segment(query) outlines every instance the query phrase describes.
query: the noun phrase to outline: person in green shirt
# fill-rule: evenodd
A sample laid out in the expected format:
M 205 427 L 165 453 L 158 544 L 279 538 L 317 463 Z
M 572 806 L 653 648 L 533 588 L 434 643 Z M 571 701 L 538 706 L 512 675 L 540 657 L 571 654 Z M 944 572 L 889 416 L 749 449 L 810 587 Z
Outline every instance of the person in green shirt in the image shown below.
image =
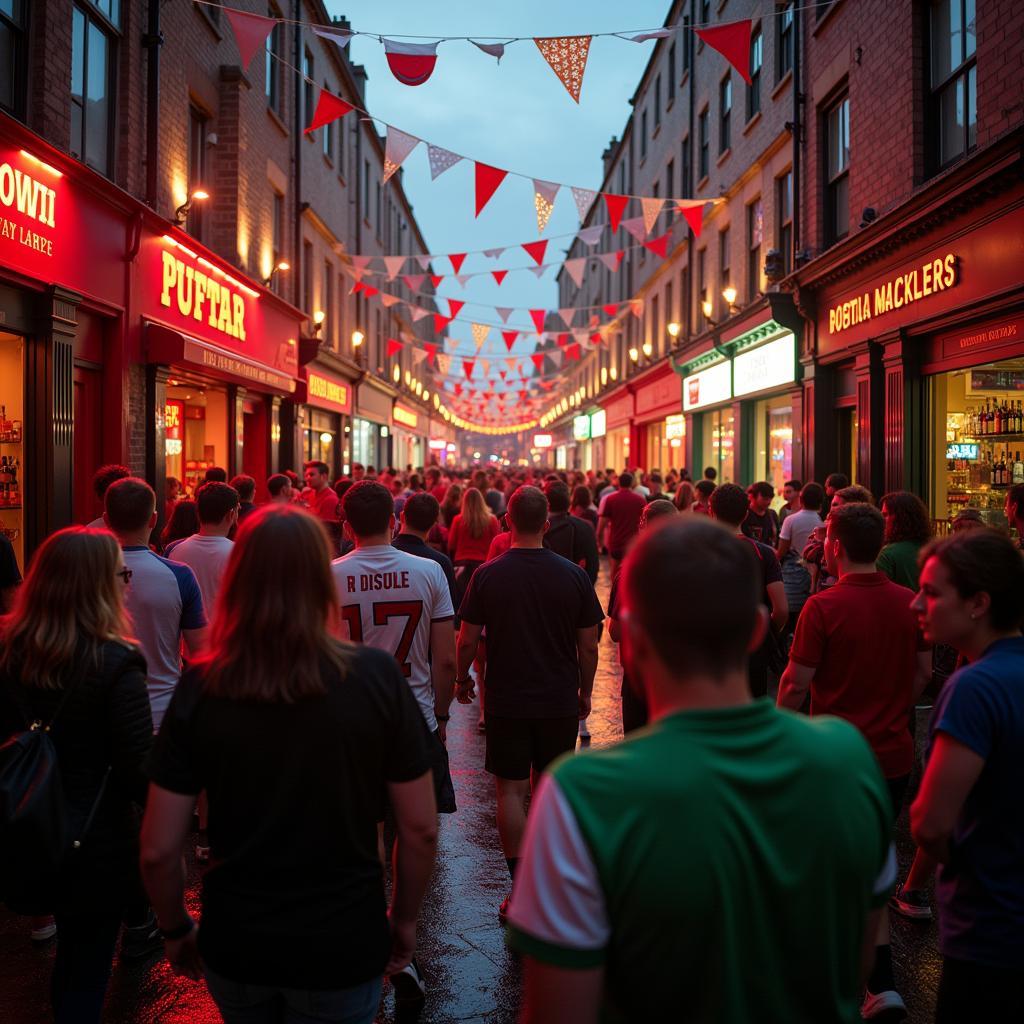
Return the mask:
M 893 491 L 882 496 L 880 507 L 885 521 L 884 546 L 877 561 L 877 568 L 894 582 L 908 588 L 916 593 L 919 588 L 919 574 L 918 559 L 921 549 L 931 540 L 933 533 L 928 509 L 917 495 L 907 491 Z
M 644 687 L 653 723 L 619 744 L 557 761 L 535 797 L 508 915 L 508 943 L 525 957 L 523 1020 L 527 1024 L 580 1024 L 667 1019 L 720 1024 L 853 1024 L 859 1020 L 865 970 L 873 956 L 879 913 L 895 881 L 888 791 L 872 752 L 855 726 L 830 716 L 808 719 L 751 697 L 746 676 L 748 652 L 759 647 L 769 623 L 758 593 L 756 555 L 713 521 L 688 516 L 649 531 L 626 558 L 621 585 L 622 652 L 630 672 Z

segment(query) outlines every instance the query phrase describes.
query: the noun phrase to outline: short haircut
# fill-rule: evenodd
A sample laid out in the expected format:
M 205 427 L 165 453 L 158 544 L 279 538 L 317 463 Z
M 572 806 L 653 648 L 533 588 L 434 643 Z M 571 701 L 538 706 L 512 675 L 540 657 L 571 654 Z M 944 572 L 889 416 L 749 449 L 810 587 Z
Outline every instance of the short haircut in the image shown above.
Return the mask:
M 625 489 L 631 489 L 634 484 L 634 477 L 632 473 L 628 472 L 624 472 L 619 475 L 619 479 L 618 483 L 620 488 Z
M 418 532 L 427 532 L 436 524 L 440 511 L 440 507 L 436 498 L 428 492 L 419 492 L 410 496 L 403 505 L 403 513 L 406 524 Z
M 830 511 L 829 530 L 834 538 L 838 540 L 848 558 L 855 563 L 865 564 L 875 562 L 883 546 L 885 525 L 882 513 L 872 505 L 860 502 L 843 505 Z
M 201 486 L 196 493 L 196 503 L 199 520 L 201 524 L 218 524 L 234 509 L 239 505 L 239 494 L 235 489 L 226 483 L 210 482 Z
M 106 517 L 112 530 L 118 534 L 126 534 L 136 532 L 148 526 L 156 506 L 156 498 L 152 487 L 143 479 L 129 476 L 117 480 L 108 487 L 104 500 Z
M 556 480 L 548 483 L 544 488 L 544 492 L 548 500 L 550 512 L 558 514 L 569 511 L 571 498 L 568 485 L 560 480 Z
M 508 503 L 508 516 L 512 525 L 518 533 L 535 535 L 542 532 L 549 512 L 548 500 L 540 489 L 532 486 L 522 486 L 515 491 Z
M 993 627 L 1001 632 L 1019 629 L 1024 621 L 1024 560 L 1012 540 L 998 530 L 972 529 L 934 541 L 922 549 L 918 564 L 923 568 L 928 559 L 935 558 L 945 567 L 955 588 L 963 599 L 984 592 L 990 596 L 989 618 Z
M 131 473 L 128 467 L 118 464 L 109 464 L 101 467 L 94 473 L 93 480 L 94 493 L 98 499 L 103 500 L 108 489 L 116 481 L 130 477 Z
M 747 665 L 747 649 L 758 618 L 760 574 L 752 545 L 739 542 L 721 527 L 701 517 L 681 516 L 657 529 L 646 531 L 626 559 L 623 572 L 625 602 L 631 618 L 643 629 L 664 665 L 679 677 L 707 674 L 718 679 Z M 701 598 L 687 601 L 679 596 L 699 593 Z M 703 586 L 709 580 L 715 581 L 712 587 Z
M 348 490 L 355 484 L 351 479 L 341 479 L 334 482 L 332 486 L 339 500 L 343 499 Z
M 344 517 L 354 534 L 359 538 L 379 535 L 387 532 L 390 520 L 394 510 L 394 502 L 390 491 L 377 481 L 365 480 L 354 483 L 347 491 L 343 499 Z
M 716 488 L 710 499 L 711 510 L 713 517 L 732 526 L 738 526 L 744 521 L 749 509 L 749 502 L 747 494 L 739 485 L 732 483 L 727 483 Z
M 714 481 L 717 477 L 717 470 L 713 467 L 706 467 L 703 475 L 705 479 Z
M 226 483 L 228 478 L 225 468 L 215 466 L 207 469 L 204 476 L 204 483 L 215 482 Z
M 750 486 L 749 492 L 752 497 L 755 496 L 764 497 L 770 499 L 774 498 L 775 494 L 774 488 L 772 484 L 765 481 L 759 481 Z
M 813 511 L 820 511 L 824 503 L 825 496 L 823 487 L 819 484 L 812 481 L 803 486 L 800 490 L 800 503 L 802 508 Z
M 874 497 L 870 490 L 860 485 L 855 484 L 844 487 L 837 491 L 834 496 L 840 497 L 844 503 L 861 503 L 874 504 Z
M 709 479 L 702 479 L 693 485 L 696 492 L 707 502 L 716 489 L 715 483 Z
M 250 476 L 243 474 L 239 474 L 230 480 L 230 486 L 235 489 L 241 502 L 252 502 L 255 496 L 256 480 Z
M 312 468 L 322 475 L 329 475 L 330 470 L 326 463 L 320 460 L 310 460 L 303 463 L 303 467 L 304 471 Z
M 830 474 L 826 477 L 825 486 L 830 487 L 835 491 L 850 485 L 849 479 L 845 474 L 836 472 Z
M 788 487 L 801 492 L 803 485 L 800 480 L 793 479 L 795 480 L 789 480 L 784 482 L 784 487 Z
M 278 497 L 285 486 L 292 484 L 290 479 L 285 473 L 277 473 L 269 477 L 266 484 L 268 492 L 272 497 Z
M 653 471 L 648 475 L 648 479 L 650 483 L 661 484 L 663 483 L 663 479 L 659 471 Z
M 649 502 L 641 512 L 639 528 L 644 529 L 652 522 L 661 518 L 673 516 L 678 514 L 678 510 L 672 501 L 664 498 L 659 498 Z

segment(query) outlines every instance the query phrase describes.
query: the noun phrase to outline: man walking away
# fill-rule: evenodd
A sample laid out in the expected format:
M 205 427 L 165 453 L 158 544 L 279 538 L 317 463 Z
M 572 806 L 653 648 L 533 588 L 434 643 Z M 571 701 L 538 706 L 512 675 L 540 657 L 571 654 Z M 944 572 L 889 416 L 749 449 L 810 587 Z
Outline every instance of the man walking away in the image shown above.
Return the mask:
M 105 502 L 105 495 L 110 486 L 117 481 L 129 477 L 132 473 L 126 466 L 115 464 L 110 464 L 98 468 L 94 474 L 92 483 L 95 496 L 101 504 Z M 106 524 L 103 514 L 87 524 L 91 528 L 105 528 Z
M 393 542 L 394 547 L 409 554 L 435 561 L 441 568 L 449 587 L 453 608 L 455 603 L 455 578 L 452 562 L 447 556 L 429 545 L 427 539 L 439 517 L 440 509 L 437 499 L 431 493 L 418 493 L 407 499 L 401 512 L 400 520 L 401 530 Z
M 549 508 L 543 492 L 532 486 L 522 486 L 510 498 L 508 510 L 513 546 L 498 558 L 483 565 L 475 573 L 460 610 L 461 626 L 458 643 L 458 699 L 465 704 L 473 699 L 473 682 L 468 674 L 485 627 L 488 659 L 485 701 L 486 769 L 496 780 L 498 831 L 510 874 L 514 878 L 526 822 L 526 804 L 532 784 L 556 757 L 575 748 L 579 720 L 588 716 L 597 661 L 597 631 L 604 617 L 588 575 L 581 569 L 543 546 Z M 508 903 L 506 898 L 498 913 L 504 921 Z
M 239 524 L 256 509 L 255 500 L 256 481 L 253 477 L 240 473 L 231 479 L 230 486 L 237 492 L 239 499 L 239 507 L 238 520 Z
M 570 515 L 571 496 L 567 484 L 559 481 L 546 484 L 545 491 L 549 506 L 548 529 L 544 537 L 544 546 L 584 569 L 592 583 L 596 582 L 599 566 L 596 535 L 588 522 L 581 518 Z
M 613 747 L 559 760 L 536 793 L 509 913 L 510 945 L 525 956 L 524 1023 L 529 1024 L 662 1020 L 673 1005 L 672 1019 L 737 1024 L 759 1021 L 858 1022 L 863 938 L 872 942 L 879 913 L 895 877 L 885 785 L 868 746 L 855 728 L 837 719 L 809 720 L 751 698 L 745 671 L 749 652 L 759 646 L 767 628 L 753 549 L 706 519 L 684 517 L 645 534 L 626 560 L 623 577 L 623 640 L 631 677 L 643 683 L 654 724 Z
M 604 540 L 606 529 L 608 535 L 605 543 L 610 557 L 610 576 L 614 577 L 625 555 L 628 544 L 638 532 L 640 517 L 647 500 L 633 490 L 634 480 L 632 473 L 624 472 L 618 478 L 618 489 L 605 497 L 599 509 L 599 517 L 597 535 L 599 540 Z

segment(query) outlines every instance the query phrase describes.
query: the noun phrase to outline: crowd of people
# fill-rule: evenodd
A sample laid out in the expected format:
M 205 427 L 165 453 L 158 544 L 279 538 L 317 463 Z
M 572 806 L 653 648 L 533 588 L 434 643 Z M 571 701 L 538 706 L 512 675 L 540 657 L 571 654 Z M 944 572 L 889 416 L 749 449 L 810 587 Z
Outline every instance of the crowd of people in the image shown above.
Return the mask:
M 476 705 L 510 890 L 495 915 L 524 964 L 523 1020 L 532 1024 L 656 1019 L 667 1012 L 688 1021 L 891 1021 L 905 1016 L 889 938 L 888 911 L 930 920 L 933 875 L 943 962 L 936 1021 L 1024 1020 L 1024 555 L 1024 484 L 1007 489 L 1009 534 L 966 509 L 939 539 L 921 499 L 903 490 L 876 498 L 838 473 L 818 482 L 719 484 L 714 471 L 556 471 L 532 468 L 363 468 L 333 482 L 324 462 L 260 480 L 211 468 L 191 495 L 171 480 L 162 496 L 123 466 L 102 466 L 93 480 L 104 514 L 89 525 L 56 531 L 37 550 L 24 579 L 0 548 L 0 898 L 30 920 L 35 941 L 57 940 L 51 997 L 57 1022 L 98 1022 L 119 938 L 125 959 L 164 950 L 176 973 L 204 980 L 225 1021 L 373 1021 L 386 978 L 401 1006 L 422 1007 L 428 984 L 416 955 L 418 913 L 432 878 L 440 815 L 458 814 L 446 741 L 453 705 Z M 599 645 L 605 629 L 622 665 L 622 742 L 586 751 Z M 902 880 L 895 860 L 894 827 L 906 803 L 918 855 Z M 186 908 L 185 846 L 203 867 L 200 922 Z M 917 708 L 933 701 L 923 766 L 917 764 Z M 603 609 L 594 586 L 607 570 L 611 599 Z

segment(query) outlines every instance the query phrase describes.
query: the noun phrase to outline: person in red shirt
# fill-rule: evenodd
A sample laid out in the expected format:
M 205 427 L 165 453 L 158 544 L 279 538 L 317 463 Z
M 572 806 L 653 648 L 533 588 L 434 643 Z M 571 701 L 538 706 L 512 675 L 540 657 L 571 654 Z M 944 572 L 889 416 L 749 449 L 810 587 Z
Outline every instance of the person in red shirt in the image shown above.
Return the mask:
M 931 651 L 920 637 L 910 590 L 892 582 L 875 568 L 886 528 L 880 511 L 865 502 L 832 507 L 825 540 L 825 558 L 829 571 L 838 577 L 836 585 L 809 598 L 797 622 L 789 663 L 780 682 L 777 705 L 798 711 L 810 689 L 812 716 L 831 714 L 845 719 L 858 727 L 874 751 L 889 787 L 895 825 L 914 763 L 914 742 L 909 730 L 914 703 L 931 677 Z M 873 970 L 869 978 L 861 1015 L 866 1019 L 905 1009 L 893 978 L 887 914 L 883 914 Z
M 609 553 L 611 577 L 614 578 L 625 555 L 628 544 L 638 534 L 641 515 L 647 502 L 643 496 L 633 491 L 634 477 L 630 472 L 624 472 L 619 476 L 618 489 L 607 496 L 600 507 L 597 534 L 599 540 L 604 539 L 607 528 L 608 534 L 605 544 Z
M 697 499 L 691 507 L 690 511 L 693 513 L 709 516 L 711 515 L 710 506 L 710 499 L 716 488 L 715 482 L 707 479 L 699 480 L 694 486 Z
M 452 521 L 448 537 L 448 552 L 455 568 L 458 600 L 460 605 L 475 571 L 486 560 L 491 542 L 499 531 L 498 520 L 489 510 L 480 491 L 471 487 L 464 492 L 460 512 Z
M 329 467 L 323 461 L 311 460 L 303 464 L 306 485 L 301 494 L 301 500 L 314 514 L 327 522 L 338 523 L 338 496 L 329 483 Z

